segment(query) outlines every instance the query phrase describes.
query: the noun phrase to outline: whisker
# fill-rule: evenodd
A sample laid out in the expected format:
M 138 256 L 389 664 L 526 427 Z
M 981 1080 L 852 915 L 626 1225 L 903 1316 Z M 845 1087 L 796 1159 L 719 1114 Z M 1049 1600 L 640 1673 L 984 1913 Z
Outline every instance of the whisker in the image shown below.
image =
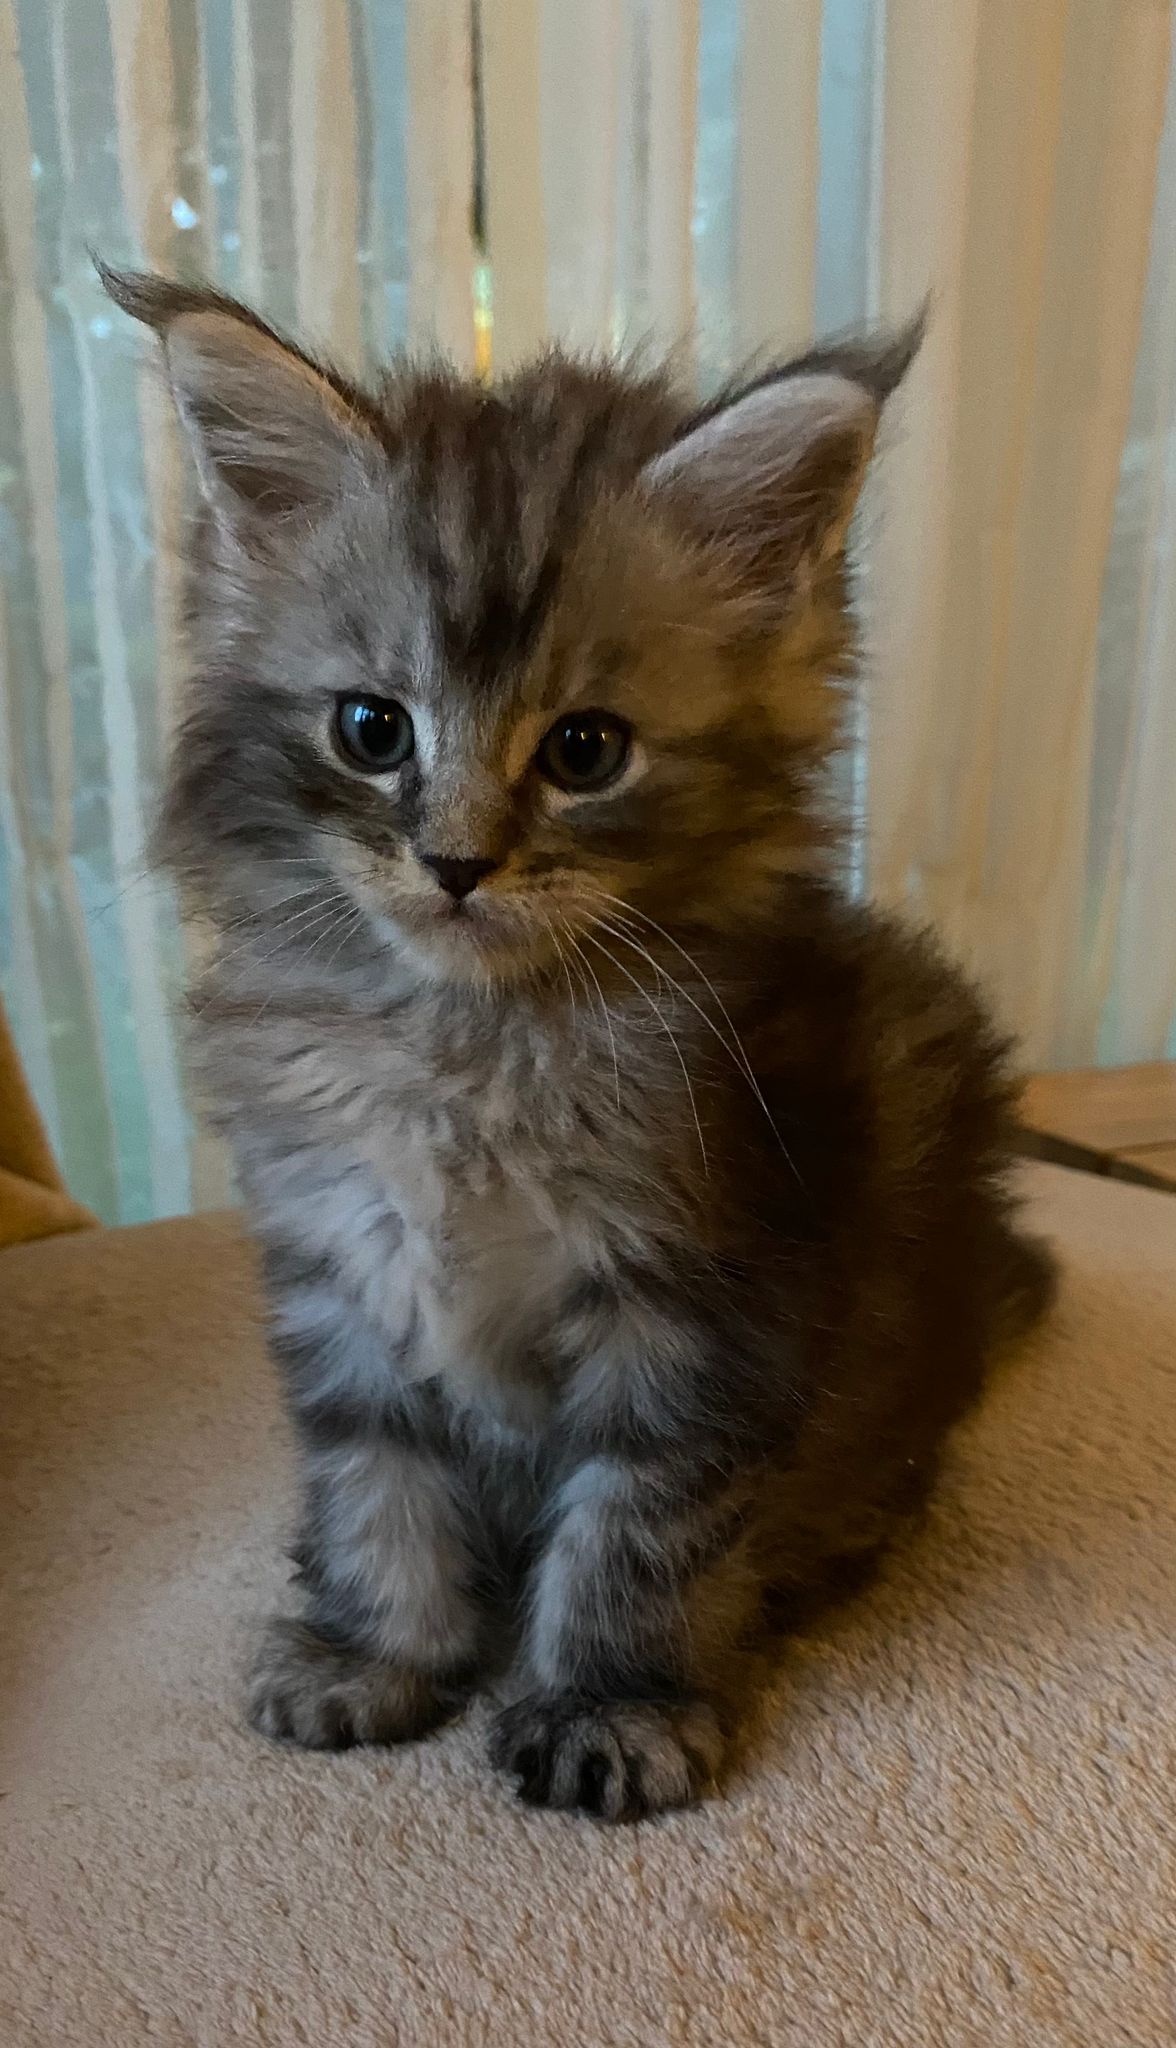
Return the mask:
M 587 973 L 587 963 L 582 953 L 573 940 L 573 958 L 571 964 L 575 970 L 578 984 L 590 1012 L 594 1007 L 592 986 Z M 569 931 L 568 938 L 572 937 Z
M 339 941 L 325 962 L 321 963 L 324 968 L 329 968 L 345 945 L 362 923 L 365 914 L 362 905 L 355 905 L 350 916 L 342 918 L 343 927 Z M 317 938 L 305 957 L 309 958 L 321 942 Z
M 590 976 L 598 996 L 609 1039 L 614 1075 L 615 1102 L 618 1115 L 621 1109 L 621 1089 L 619 1075 L 619 1065 L 615 1035 L 610 1010 L 598 975 L 579 945 L 575 934 L 565 922 L 565 930 L 574 951 Z
M 159 877 L 155 875 L 149 867 L 136 865 L 136 869 L 93 913 L 94 922 L 100 922 L 115 908 L 132 889 L 155 883 L 157 887 L 162 887 Z
M 555 941 L 557 952 L 567 985 L 571 1004 L 573 1037 L 578 1033 L 578 1006 L 576 996 L 575 987 L 568 962 L 557 941 Z
M 324 916 L 328 919 L 337 914 L 337 903 L 348 901 L 342 891 L 336 891 L 325 904 L 317 902 L 307 906 L 303 911 L 297 912 L 274 927 L 271 936 L 280 931 L 287 935 L 300 926 L 299 936 L 305 937 Z M 217 971 L 247 950 L 250 942 L 247 940 L 226 954 L 217 956 L 211 964 Z M 284 949 L 280 943 L 258 955 L 256 960 L 261 964 L 273 958 Z M 194 1007 L 194 1014 L 199 1017 L 209 1005 L 205 1004 Z
M 661 969 L 667 982 L 692 1008 L 716 1038 L 748 1083 L 790 1168 L 802 1186 L 801 1177 L 778 1129 L 750 1063 L 739 1041 L 733 1047 L 688 989 L 665 969 Z M 640 954 L 658 972 L 658 964 L 644 947 L 630 934 L 604 919 L 599 919 L 601 927 Z
M 660 1009 L 646 988 L 611 952 L 592 932 L 585 932 L 583 936 L 603 953 L 613 967 L 627 979 L 653 1010 L 672 1045 L 680 1067 L 689 1098 L 697 1135 L 705 1175 L 709 1176 L 709 1163 L 694 1091 L 683 1054 L 676 1038 Z
M 363 913 L 361 906 L 353 906 L 351 913 L 335 913 L 322 932 L 315 938 L 305 954 L 292 964 L 291 973 L 279 979 L 275 985 L 268 993 L 252 1021 L 250 1028 L 255 1028 L 276 994 L 284 987 L 288 987 L 295 973 L 300 970 L 324 942 L 336 932 L 342 923 L 343 929 L 339 941 L 323 965 L 327 969 L 337 956 L 343 945 L 362 919 Z
M 803 1179 L 771 1113 L 745 1048 L 723 999 L 698 961 L 670 933 L 647 914 L 604 891 L 594 891 L 597 898 L 619 907 L 628 916 L 639 917 L 671 945 L 692 968 L 706 987 L 726 1022 L 733 1042 L 729 1044 L 713 1021 L 684 987 L 666 972 L 664 977 L 696 1011 L 743 1073 L 793 1174 L 803 1189 Z M 612 935 L 617 936 L 643 954 L 657 973 L 663 972 L 651 954 L 632 937 L 620 931 L 613 931 Z
M 265 909 L 246 913 L 239 924 L 258 924 L 260 938 L 277 938 L 280 932 L 292 932 L 317 909 L 331 909 L 333 905 L 351 900 L 343 889 L 329 889 L 325 896 L 321 889 L 296 889 L 287 897 L 283 897 L 283 903 L 295 903 L 301 897 L 310 897 L 305 909 L 295 909 L 276 924 L 264 925 Z M 248 947 L 251 941 L 246 938 L 231 951 L 220 955 L 218 965 L 233 958 Z M 271 956 L 267 952 L 261 956 L 267 960 Z M 238 926 L 229 926 L 228 930 L 238 930 Z
M 251 923 L 261 923 L 271 912 L 300 899 L 318 894 L 317 887 L 309 885 L 290 892 L 270 905 L 253 907 L 223 924 L 218 924 L 215 929 L 218 940 Z
M 578 1021 L 578 1010 L 575 991 L 568 962 L 559 941 L 559 937 L 554 920 L 544 916 L 544 921 L 548 930 L 567 984 L 571 1007 L 573 1036 L 576 1032 Z

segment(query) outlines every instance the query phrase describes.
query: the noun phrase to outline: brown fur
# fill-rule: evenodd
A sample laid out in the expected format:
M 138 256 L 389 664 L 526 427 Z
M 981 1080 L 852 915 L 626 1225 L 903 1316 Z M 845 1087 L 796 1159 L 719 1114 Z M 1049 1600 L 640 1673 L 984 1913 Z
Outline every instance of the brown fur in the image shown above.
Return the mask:
M 212 943 L 197 1002 L 199 1057 L 267 1258 L 275 1352 L 305 1444 L 304 1620 L 276 1624 L 258 1655 L 250 1711 L 263 1731 L 316 1745 L 413 1737 L 491 1679 L 505 1690 L 492 1751 L 530 1799 L 619 1819 L 684 1801 L 716 1774 L 769 1613 L 807 1611 L 851 1584 L 927 1492 L 945 1431 L 975 1396 L 994 1349 L 1041 1313 L 1051 1286 L 1047 1255 L 1015 1233 L 1006 1186 L 1010 1092 L 1005 1049 L 975 996 L 927 939 L 844 897 L 826 773 L 853 658 L 845 534 L 880 412 L 918 337 L 818 349 L 696 409 L 664 377 L 552 355 L 489 390 L 432 367 L 401 366 L 362 392 L 214 293 L 106 273 L 112 296 L 158 330 L 207 505 L 193 582 L 193 660 L 162 827 L 163 850 Z M 543 735 L 572 712 L 622 720 L 632 748 L 614 784 L 571 796 L 544 776 Z M 368 775 L 340 748 L 335 708 L 363 696 L 408 708 L 414 749 L 394 770 Z M 485 878 L 458 903 L 437 880 L 472 864 Z

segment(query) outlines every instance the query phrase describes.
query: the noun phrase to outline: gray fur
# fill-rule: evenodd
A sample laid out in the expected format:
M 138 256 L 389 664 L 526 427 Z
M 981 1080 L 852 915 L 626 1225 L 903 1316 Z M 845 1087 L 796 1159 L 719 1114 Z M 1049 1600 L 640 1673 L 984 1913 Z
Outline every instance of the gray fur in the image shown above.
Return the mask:
M 194 997 L 197 1053 L 212 1109 L 231 1140 L 268 1277 L 273 1348 L 305 1449 L 300 1615 L 270 1629 L 251 1680 L 250 1716 L 266 1734 L 321 1746 L 417 1736 L 485 1682 L 501 1688 L 492 1754 L 531 1800 L 623 1819 L 689 1800 L 711 1783 L 742 1708 L 768 1608 L 812 1605 L 848 1584 L 925 1494 L 944 1432 L 975 1394 L 994 1345 L 1045 1305 L 1049 1264 L 1010 1227 L 1005 1053 L 973 995 L 928 943 L 841 898 L 825 771 L 853 653 L 843 541 L 880 408 L 916 343 L 843 345 L 779 368 L 698 411 L 665 378 L 551 356 L 489 391 L 405 364 L 362 391 L 214 293 L 106 274 L 115 298 L 158 330 L 207 508 L 193 576 L 193 657 L 161 840 L 208 950 Z M 541 741 L 554 720 L 589 706 L 632 729 L 630 752 L 611 786 L 577 795 L 543 775 Z M 389 773 L 365 775 L 338 745 L 335 706 L 357 694 L 396 699 L 413 717 L 415 750 Z M 486 878 L 460 906 L 438 885 L 438 861 L 485 862 Z

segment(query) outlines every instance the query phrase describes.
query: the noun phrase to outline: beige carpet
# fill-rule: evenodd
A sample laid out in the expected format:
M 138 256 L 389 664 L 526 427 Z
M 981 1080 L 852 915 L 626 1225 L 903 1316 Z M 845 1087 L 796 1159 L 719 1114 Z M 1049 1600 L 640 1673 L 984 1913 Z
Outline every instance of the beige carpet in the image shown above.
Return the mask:
M 625 1832 L 524 1812 L 485 1768 L 476 1723 L 404 1752 L 315 1757 L 272 1751 L 241 1727 L 234 1667 L 248 1620 L 277 1594 L 289 1481 L 285 1436 L 256 1336 L 248 1259 L 227 1219 L 60 1239 L 0 1253 L 3 1467 L 0 1866 L 0 2038 L 7 2048 L 235 2048 L 235 2044 L 500 2044 L 507 2048 L 874 2044 L 1146 2048 L 1175 2041 L 1176 1199 L 1044 1168 L 1033 1177 L 1038 1220 L 1061 1240 L 1070 1272 L 1054 1331 L 1002 1381 L 958 1442 L 932 1525 L 875 1592 L 792 1653 L 763 1743 L 722 1803 Z

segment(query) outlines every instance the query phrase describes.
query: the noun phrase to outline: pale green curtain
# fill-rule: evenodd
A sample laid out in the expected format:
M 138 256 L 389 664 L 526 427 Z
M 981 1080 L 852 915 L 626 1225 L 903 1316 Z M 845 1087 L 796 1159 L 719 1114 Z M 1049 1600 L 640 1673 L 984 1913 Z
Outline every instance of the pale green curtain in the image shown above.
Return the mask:
M 87 251 L 205 275 L 258 300 L 275 320 L 304 325 L 354 361 L 404 341 L 412 325 L 406 177 L 407 33 L 404 0 L 336 5 L 265 0 L 0 0 L 0 968 L 15 1035 L 71 1188 L 108 1220 L 139 1220 L 224 1196 L 224 1163 L 194 1128 L 177 1045 L 176 1006 L 184 961 L 167 892 L 145 876 L 143 855 L 180 651 L 176 546 L 183 509 L 179 461 L 165 404 L 141 342 L 102 296 Z M 455 10 L 448 47 L 441 23 L 429 54 L 451 72 L 469 124 L 465 21 Z M 436 256 L 422 242 L 445 195 L 422 195 L 416 270 L 417 289 L 431 300 Z M 452 207 L 466 251 L 466 326 L 470 327 L 467 149 Z M 435 155 L 417 149 L 417 186 L 429 180 Z
M 855 772 L 869 884 L 940 923 L 1041 1064 L 1156 1057 L 1176 1047 L 1176 925 L 1167 902 L 1176 851 L 1176 268 L 1176 116 L 1165 116 L 1171 0 L 481 0 L 0 0 L 0 981 L 33 1088 L 74 1192 L 107 1219 L 134 1220 L 224 1198 L 224 1160 L 197 1131 L 181 1068 L 175 1006 L 184 950 L 167 893 L 143 875 L 143 851 L 181 652 L 176 552 L 184 511 L 179 453 L 143 342 L 101 297 L 86 251 L 208 275 L 357 365 L 398 345 L 437 341 L 467 367 L 506 364 L 554 332 L 586 344 L 672 342 L 704 386 L 756 351 L 868 318 L 903 315 L 933 286 L 937 317 L 863 529 L 873 652 Z

